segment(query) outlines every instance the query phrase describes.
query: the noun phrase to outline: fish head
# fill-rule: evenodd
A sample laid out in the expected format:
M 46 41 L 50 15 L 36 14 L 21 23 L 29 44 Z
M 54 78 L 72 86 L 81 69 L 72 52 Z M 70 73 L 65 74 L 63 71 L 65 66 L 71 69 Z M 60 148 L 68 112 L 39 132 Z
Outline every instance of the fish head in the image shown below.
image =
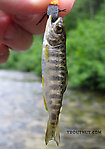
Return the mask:
M 52 22 L 52 16 L 50 15 L 47 22 L 46 26 L 45 35 L 46 39 L 53 40 L 55 39 L 56 41 L 60 40 L 59 41 L 61 40 L 62 41 L 60 42 L 65 41 L 66 37 L 65 26 L 63 20 L 63 19 L 64 18 L 60 17 L 54 22 Z
M 60 35 L 64 33 L 65 33 L 65 26 L 63 20 L 62 16 L 61 18 L 60 16 L 53 24 L 52 22 L 52 27 L 54 32 L 56 33 L 54 34 Z

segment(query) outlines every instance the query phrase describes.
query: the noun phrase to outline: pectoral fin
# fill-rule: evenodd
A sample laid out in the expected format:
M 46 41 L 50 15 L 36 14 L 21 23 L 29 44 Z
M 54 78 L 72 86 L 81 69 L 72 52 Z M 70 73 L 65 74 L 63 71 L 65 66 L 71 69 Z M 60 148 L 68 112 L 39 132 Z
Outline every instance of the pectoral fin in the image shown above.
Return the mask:
M 43 96 L 44 106 L 45 106 L 45 110 L 48 111 L 47 105 L 45 100 L 45 96 Z
M 46 62 L 48 62 L 49 56 L 48 50 L 48 46 L 46 44 L 45 49 L 45 58 Z
M 42 75 L 42 86 L 44 89 L 44 77 Z

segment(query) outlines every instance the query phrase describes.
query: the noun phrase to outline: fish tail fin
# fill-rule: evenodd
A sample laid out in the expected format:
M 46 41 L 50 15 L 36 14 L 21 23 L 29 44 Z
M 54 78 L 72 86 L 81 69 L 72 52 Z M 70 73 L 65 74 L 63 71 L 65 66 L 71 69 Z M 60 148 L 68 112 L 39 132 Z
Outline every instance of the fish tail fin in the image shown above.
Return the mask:
M 48 120 L 46 133 L 45 140 L 46 146 L 50 140 L 54 140 L 56 143 L 58 147 L 60 139 L 59 130 L 59 121 L 56 127 L 52 127 L 52 126 L 49 122 L 49 120 Z
M 59 145 L 60 139 L 59 126 L 59 121 L 58 119 L 58 123 L 55 130 L 55 134 L 54 139 L 56 141 L 57 147 Z

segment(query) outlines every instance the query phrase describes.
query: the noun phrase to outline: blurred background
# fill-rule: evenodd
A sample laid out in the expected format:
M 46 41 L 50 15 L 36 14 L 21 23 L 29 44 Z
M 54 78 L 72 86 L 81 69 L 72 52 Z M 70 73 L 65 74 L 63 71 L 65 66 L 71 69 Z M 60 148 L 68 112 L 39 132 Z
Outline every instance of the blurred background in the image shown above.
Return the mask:
M 76 3 L 71 13 L 67 16 L 64 19 L 66 25 L 67 39 L 67 63 L 69 75 L 68 78 L 68 87 L 66 92 L 64 96 L 63 109 L 61 113 L 60 122 L 61 142 L 59 148 L 62 149 L 105 149 L 105 82 L 105 0 L 76 0 Z M 47 148 L 44 144 L 44 137 L 47 121 L 48 115 L 44 108 L 42 99 L 41 76 L 41 57 L 42 49 L 43 35 L 35 36 L 33 44 L 28 51 L 19 53 L 11 51 L 9 59 L 5 64 L 0 65 L 0 149 L 29 149 L 52 148 L 56 147 L 55 143 L 51 142 Z M 92 131 L 94 130 L 98 133 L 94 134 L 83 134 L 79 135 L 75 134 L 67 134 L 67 130 L 88 130 Z

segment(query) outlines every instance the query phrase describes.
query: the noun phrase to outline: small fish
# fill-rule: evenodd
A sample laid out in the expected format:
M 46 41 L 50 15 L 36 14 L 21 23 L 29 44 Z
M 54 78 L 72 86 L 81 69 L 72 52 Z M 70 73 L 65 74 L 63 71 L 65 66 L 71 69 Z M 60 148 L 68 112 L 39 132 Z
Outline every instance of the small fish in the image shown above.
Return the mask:
M 46 133 L 45 140 L 46 146 L 50 140 L 55 140 L 57 144 L 58 146 L 59 144 L 60 137 L 59 132 L 59 118 L 60 110 L 62 106 L 62 103 L 63 95 L 66 89 L 67 83 L 67 76 L 66 57 L 66 36 L 64 24 L 63 20 L 60 16 L 55 22 L 52 22 L 52 16 L 50 15 L 48 19 L 46 27 L 43 41 L 42 60 L 42 81 L 43 93 L 43 97 L 45 108 L 48 111 L 49 115 L 49 120 L 48 120 Z

